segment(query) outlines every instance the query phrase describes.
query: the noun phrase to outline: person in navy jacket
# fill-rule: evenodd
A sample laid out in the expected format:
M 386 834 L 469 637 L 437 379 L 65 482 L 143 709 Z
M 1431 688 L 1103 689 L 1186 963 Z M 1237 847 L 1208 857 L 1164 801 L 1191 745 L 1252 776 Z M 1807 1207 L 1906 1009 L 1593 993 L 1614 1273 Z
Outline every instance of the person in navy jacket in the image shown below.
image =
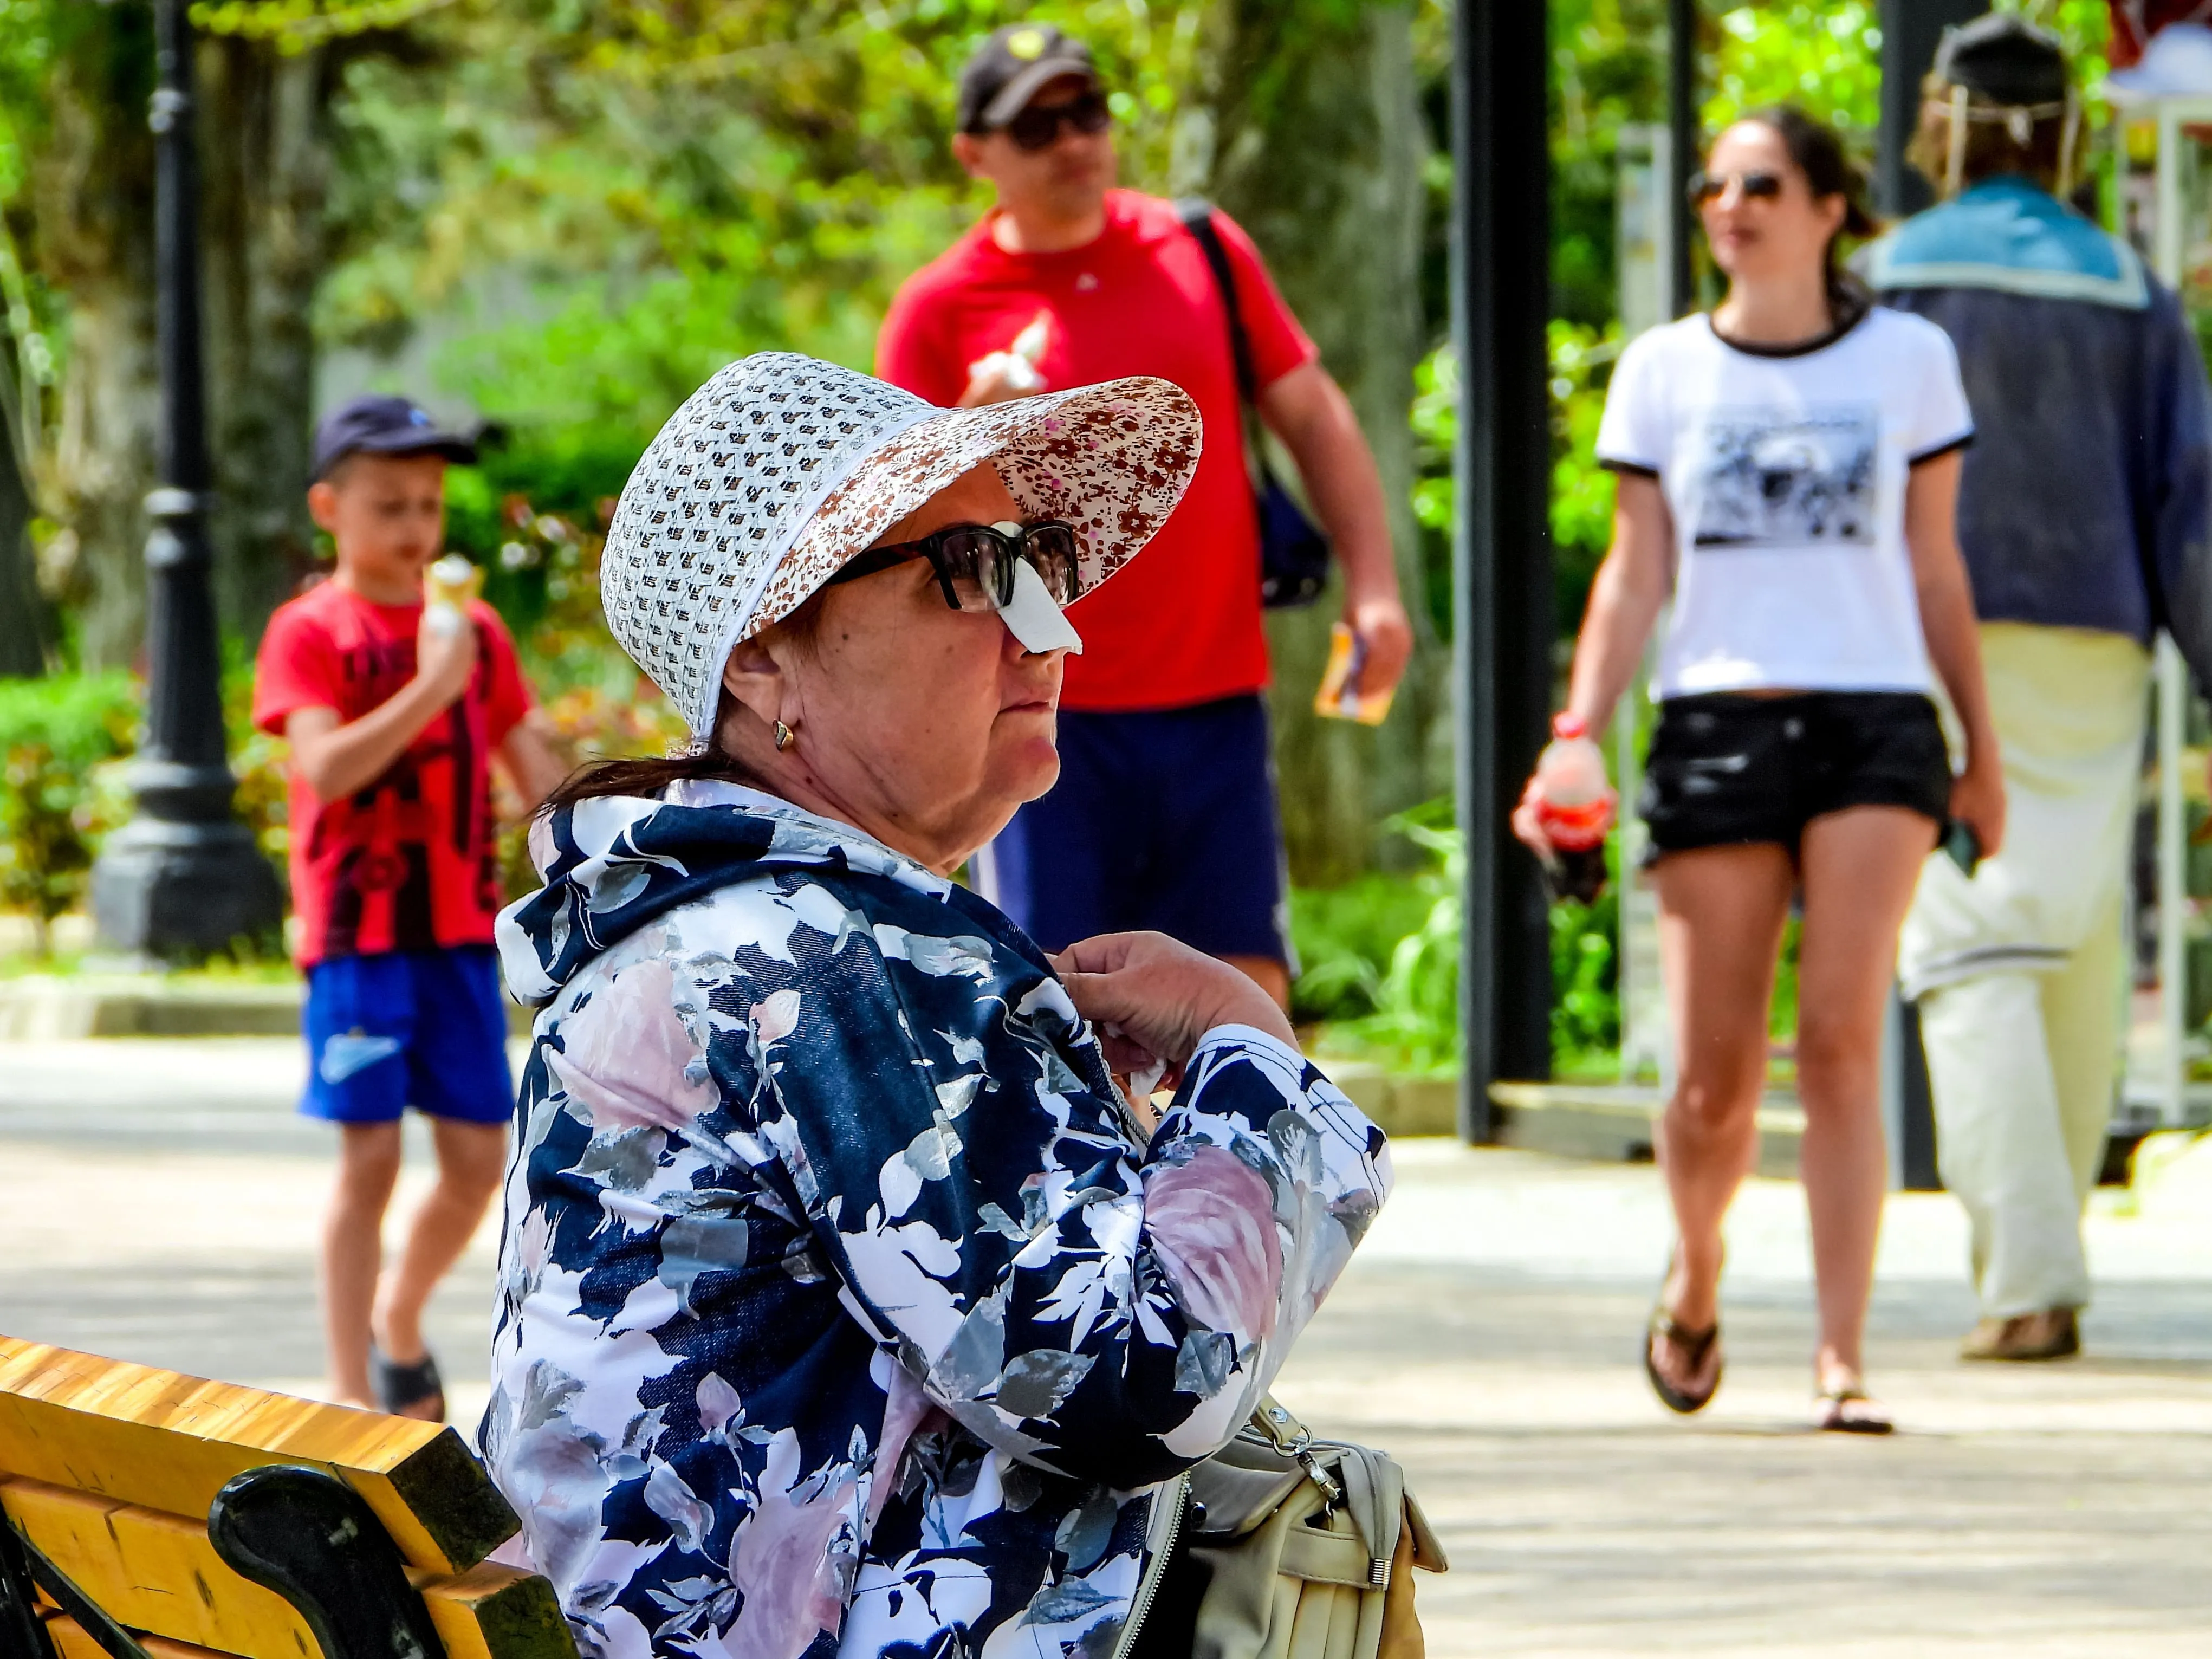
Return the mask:
M 2212 459 L 2204 367 L 2183 308 L 2132 249 L 2064 204 L 2080 120 L 2057 39 L 2013 15 L 1991 15 L 1947 33 L 1930 81 L 1915 158 L 1948 196 L 1864 251 L 1861 270 L 1884 303 L 1937 322 L 1954 343 L 1978 434 L 1965 459 L 1957 527 L 1972 585 L 2011 813 L 2004 848 L 1968 875 L 1951 859 L 1929 860 L 1903 935 L 1900 965 L 1907 994 L 1919 1000 L 1945 1182 L 1968 1210 L 1982 1318 L 1961 1350 L 1966 1358 L 2037 1360 L 2075 1353 L 2090 1289 L 2078 1218 L 2100 1165 L 2118 1077 L 2125 872 L 2138 791 L 2150 641 L 2166 629 L 2202 684 L 2212 684 Z

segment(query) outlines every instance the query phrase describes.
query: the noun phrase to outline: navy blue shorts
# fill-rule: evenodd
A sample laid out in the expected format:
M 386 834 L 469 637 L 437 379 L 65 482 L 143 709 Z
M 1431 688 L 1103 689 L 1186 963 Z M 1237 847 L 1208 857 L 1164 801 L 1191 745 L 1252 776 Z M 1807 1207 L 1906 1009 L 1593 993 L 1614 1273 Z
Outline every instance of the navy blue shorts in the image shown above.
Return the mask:
M 408 1104 L 434 1116 L 484 1124 L 505 1123 L 512 1116 L 516 1096 L 506 1054 L 507 1015 L 495 951 L 489 945 L 331 957 L 309 968 L 303 1024 L 309 1051 L 309 1080 L 299 1109 L 307 1115 L 348 1124 L 397 1121 Z
M 1286 880 L 1266 708 L 1256 693 L 1180 709 L 1128 712 L 1062 711 L 1058 719 L 1060 779 L 1048 794 L 1024 807 L 977 860 L 980 889 L 1048 951 L 1097 934 L 1139 930 L 1160 931 L 1211 955 L 1261 957 L 1291 963 Z

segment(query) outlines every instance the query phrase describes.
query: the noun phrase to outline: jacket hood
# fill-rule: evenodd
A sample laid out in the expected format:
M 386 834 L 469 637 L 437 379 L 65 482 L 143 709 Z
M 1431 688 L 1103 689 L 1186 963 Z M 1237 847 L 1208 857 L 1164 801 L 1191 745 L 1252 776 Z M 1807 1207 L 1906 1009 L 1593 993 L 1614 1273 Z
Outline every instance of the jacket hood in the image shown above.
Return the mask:
M 815 815 L 763 792 L 719 781 L 674 784 L 662 798 L 602 797 L 565 806 L 532 823 L 529 848 L 544 885 L 500 913 L 495 939 L 508 987 L 518 1000 L 533 1007 L 549 1002 L 581 969 L 633 932 L 675 908 L 702 899 L 721 887 L 785 869 L 817 872 L 826 868 L 884 878 L 941 901 L 951 896 L 954 884 L 849 825 Z

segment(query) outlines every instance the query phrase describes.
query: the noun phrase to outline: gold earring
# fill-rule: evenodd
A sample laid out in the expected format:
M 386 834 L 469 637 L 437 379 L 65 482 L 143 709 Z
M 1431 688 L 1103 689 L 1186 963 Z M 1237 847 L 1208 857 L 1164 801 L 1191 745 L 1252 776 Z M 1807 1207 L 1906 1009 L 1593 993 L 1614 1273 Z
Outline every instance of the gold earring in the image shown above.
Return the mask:
M 774 725 L 774 746 L 778 752 L 787 752 L 795 747 L 797 740 L 795 731 L 779 719 Z

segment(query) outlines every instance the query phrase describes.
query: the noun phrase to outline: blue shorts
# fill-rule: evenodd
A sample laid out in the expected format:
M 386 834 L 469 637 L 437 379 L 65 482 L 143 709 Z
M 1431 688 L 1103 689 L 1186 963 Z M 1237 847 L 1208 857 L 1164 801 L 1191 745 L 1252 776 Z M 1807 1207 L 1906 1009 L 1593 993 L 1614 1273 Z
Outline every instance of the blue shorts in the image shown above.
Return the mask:
M 1060 777 L 1051 793 L 1025 805 L 978 860 L 978 887 L 1048 951 L 1101 933 L 1160 931 L 1211 955 L 1254 957 L 1295 963 L 1288 932 L 1287 884 L 1265 705 L 1255 693 L 1181 709 L 1128 712 L 1062 711 L 1058 720 Z
M 507 1020 L 500 973 L 494 948 L 482 945 L 331 957 L 308 969 L 304 1022 L 311 1072 L 300 1110 L 307 1115 L 347 1124 L 397 1121 L 408 1104 L 434 1116 L 483 1124 L 505 1123 L 512 1117 L 516 1096 L 506 1054 Z

